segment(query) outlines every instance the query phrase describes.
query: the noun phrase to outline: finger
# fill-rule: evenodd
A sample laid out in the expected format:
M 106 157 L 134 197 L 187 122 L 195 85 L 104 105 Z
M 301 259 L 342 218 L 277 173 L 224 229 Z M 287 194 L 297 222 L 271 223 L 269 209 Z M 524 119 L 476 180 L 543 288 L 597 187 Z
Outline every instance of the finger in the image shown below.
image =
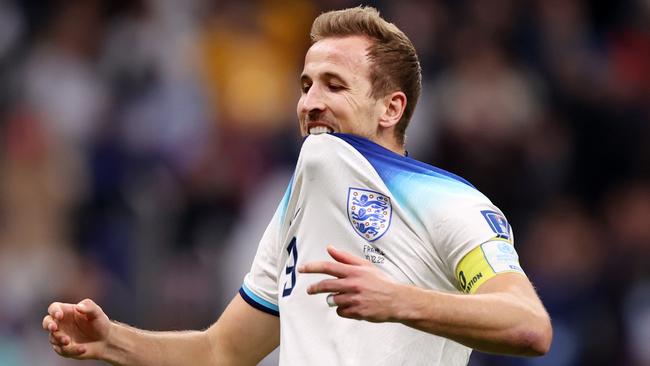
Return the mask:
M 324 293 L 335 293 L 344 292 L 345 288 L 345 284 L 344 280 L 340 279 L 329 279 L 327 280 L 323 280 L 314 284 L 310 285 L 307 290 L 307 293 L 311 295 L 315 294 Z
M 358 298 L 353 294 L 335 294 L 331 300 L 337 304 L 336 311 L 338 315 L 345 318 L 354 319 L 362 319 L 359 312 L 359 307 L 360 303 Z
M 55 352 L 60 355 L 63 356 L 61 347 L 57 345 L 54 345 L 53 343 L 52 347 Z
M 339 305 L 336 309 L 337 314 L 340 316 L 344 318 L 361 320 L 362 318 L 353 306 L 343 306 Z
M 102 310 L 95 302 L 90 299 L 85 299 L 75 305 L 75 309 L 87 316 L 89 320 L 94 319 L 98 317 L 102 314 Z
M 328 303 L 335 303 L 337 307 L 344 309 L 349 308 L 354 305 L 357 304 L 354 300 L 353 295 L 342 293 L 344 294 L 338 293 L 336 294 L 330 294 L 331 296 L 329 300 L 328 299 Z
M 71 343 L 71 340 L 69 336 L 62 332 L 59 331 L 50 333 L 52 337 L 55 341 L 57 345 L 62 346 L 63 346 L 67 345 Z
M 60 354 L 66 357 L 72 357 L 74 358 L 82 356 L 86 351 L 86 347 L 84 345 L 74 344 L 71 344 L 63 346 L 59 346 L 61 352 Z
M 319 273 L 331 275 L 339 278 L 343 278 L 347 276 L 348 270 L 344 264 L 335 262 L 323 261 L 317 262 L 312 262 L 301 265 L 298 269 L 300 273 Z
M 331 293 L 327 295 L 326 300 L 327 305 L 331 307 L 337 307 L 348 308 L 352 306 L 351 298 L 349 295 L 343 294 Z
M 64 346 L 63 341 L 62 343 L 61 338 L 56 336 L 52 333 L 50 333 L 48 337 L 49 342 L 53 345 L 60 346 Z
M 48 313 L 53 319 L 58 320 L 62 320 L 63 318 L 63 310 L 62 306 L 63 304 L 59 302 L 53 302 L 48 308 Z
M 43 319 L 42 324 L 43 329 L 50 332 L 56 331 L 58 328 L 57 324 L 54 320 L 50 315 L 46 315 Z
M 56 333 L 50 333 L 48 338 L 51 344 L 59 346 L 65 346 L 71 343 L 71 341 L 70 337 L 66 335 L 59 332 L 54 332 Z
M 345 251 L 339 250 L 334 247 L 330 245 L 326 248 L 331 257 L 338 262 L 346 264 L 360 266 L 364 266 L 370 264 L 369 262 L 362 258 Z
M 59 345 L 58 339 L 57 341 L 56 339 L 52 333 L 50 333 L 48 337 L 49 342 L 53 345 Z

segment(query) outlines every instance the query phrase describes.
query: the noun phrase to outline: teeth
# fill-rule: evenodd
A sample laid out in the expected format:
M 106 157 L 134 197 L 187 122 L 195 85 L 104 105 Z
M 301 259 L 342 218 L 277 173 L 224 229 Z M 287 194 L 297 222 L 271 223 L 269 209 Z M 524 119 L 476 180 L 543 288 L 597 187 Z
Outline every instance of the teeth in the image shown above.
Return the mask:
M 309 133 L 312 134 L 333 133 L 333 130 L 325 126 L 316 126 L 309 129 Z

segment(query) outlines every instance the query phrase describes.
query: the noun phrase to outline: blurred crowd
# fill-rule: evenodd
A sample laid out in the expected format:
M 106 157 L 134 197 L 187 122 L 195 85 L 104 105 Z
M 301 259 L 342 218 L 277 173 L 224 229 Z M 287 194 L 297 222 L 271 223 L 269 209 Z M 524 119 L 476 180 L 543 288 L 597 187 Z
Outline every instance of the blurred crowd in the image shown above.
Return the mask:
M 237 290 L 255 252 L 258 241 L 289 180 L 301 144 L 295 113 L 302 64 L 312 20 L 320 11 L 359 5 L 345 0 L 238 1 L 234 0 L 57 0 L 0 0 L 0 366 L 77 364 L 56 357 L 39 327 L 47 305 L 54 300 L 75 302 L 90 296 L 113 318 L 146 329 L 201 329 L 214 321 Z M 650 2 L 643 0 L 607 1 L 565 0 L 368 1 L 412 39 L 420 55 L 424 74 L 423 94 L 406 137 L 410 156 L 466 177 L 504 211 L 513 226 L 522 263 L 552 316 L 555 334 L 550 354 L 538 359 L 510 358 L 474 353 L 470 365 L 650 366 Z

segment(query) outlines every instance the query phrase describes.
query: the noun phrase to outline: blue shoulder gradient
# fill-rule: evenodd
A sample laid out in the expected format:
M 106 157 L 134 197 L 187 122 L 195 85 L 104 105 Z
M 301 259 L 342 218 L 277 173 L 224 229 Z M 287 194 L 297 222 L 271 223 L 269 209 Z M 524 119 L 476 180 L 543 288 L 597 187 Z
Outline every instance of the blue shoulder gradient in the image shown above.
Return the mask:
M 279 316 L 279 307 L 272 303 L 263 299 L 255 294 L 243 284 L 239 291 L 239 292 L 242 297 L 248 304 L 257 309 L 264 312 L 275 316 Z
M 337 133 L 333 135 L 338 137 L 347 142 L 362 154 L 375 168 L 385 182 L 390 182 L 394 177 L 404 173 L 416 173 L 460 182 L 472 188 L 476 189 L 472 184 L 463 178 L 454 174 L 411 158 L 400 155 L 377 144 L 367 139 L 358 136 L 347 134 Z
M 396 153 L 381 146 L 369 140 L 355 135 L 337 133 L 333 135 L 345 141 L 363 155 L 366 159 L 375 169 L 394 197 L 398 201 L 414 215 L 419 216 L 417 212 L 433 205 L 439 204 L 443 201 L 459 195 L 482 195 L 473 185 L 463 178 L 444 170 Z

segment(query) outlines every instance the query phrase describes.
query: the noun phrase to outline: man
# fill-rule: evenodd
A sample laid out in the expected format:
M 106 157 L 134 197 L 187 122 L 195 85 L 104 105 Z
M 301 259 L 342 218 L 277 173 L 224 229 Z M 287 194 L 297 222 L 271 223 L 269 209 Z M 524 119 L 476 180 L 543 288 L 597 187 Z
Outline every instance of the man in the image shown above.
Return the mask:
M 261 241 L 251 269 L 241 289 L 215 324 L 205 331 L 175 332 L 147 332 L 111 321 L 91 299 L 75 304 L 52 303 L 43 322 L 55 351 L 65 357 L 102 359 L 117 365 L 254 365 L 280 344 L 280 365 L 466 365 L 472 348 L 487 352 L 517 355 L 541 355 L 548 351 L 551 339 L 550 319 L 519 264 L 512 242 L 512 230 L 502 213 L 468 182 L 452 174 L 405 157 L 404 133 L 420 92 L 420 67 L 413 45 L 399 29 L 382 19 L 374 8 L 356 8 L 322 14 L 314 22 L 311 34 L 313 44 L 307 53 L 301 79 L 302 93 L 297 109 L 301 132 L 306 136 L 292 180 Z

